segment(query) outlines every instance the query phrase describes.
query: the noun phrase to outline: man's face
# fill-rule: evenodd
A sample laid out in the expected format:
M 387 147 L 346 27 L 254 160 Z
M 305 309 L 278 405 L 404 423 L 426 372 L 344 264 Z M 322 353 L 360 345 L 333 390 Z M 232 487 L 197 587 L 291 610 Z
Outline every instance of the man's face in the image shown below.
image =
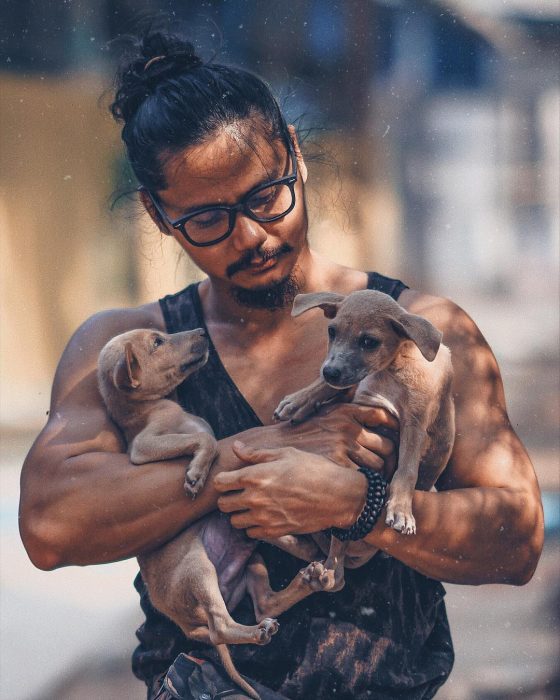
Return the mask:
M 202 144 L 188 149 L 170 159 L 164 167 L 168 188 L 157 193 L 160 202 L 170 220 L 175 220 L 195 209 L 215 204 L 235 205 L 253 188 L 292 173 L 292 160 L 285 144 L 280 141 L 270 142 L 257 122 L 247 121 L 237 125 L 230 125 Z M 266 223 L 254 221 L 241 212 L 237 213 L 234 229 L 228 238 L 210 247 L 197 247 L 188 242 L 178 230 L 167 227 L 198 267 L 216 282 L 230 289 L 241 303 L 258 306 L 267 306 L 266 297 L 272 295 L 292 278 L 299 255 L 306 245 L 307 217 L 303 193 L 303 183 L 306 177 L 305 163 L 298 157 L 298 180 L 295 185 L 295 207 L 281 219 Z

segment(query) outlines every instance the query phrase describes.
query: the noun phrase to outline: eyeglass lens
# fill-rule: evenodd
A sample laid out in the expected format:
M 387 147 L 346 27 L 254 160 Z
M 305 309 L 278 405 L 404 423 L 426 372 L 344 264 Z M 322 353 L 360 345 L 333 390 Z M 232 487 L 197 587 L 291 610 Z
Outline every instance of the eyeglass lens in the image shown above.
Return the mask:
M 289 211 L 293 204 L 293 190 L 288 184 L 277 184 L 258 190 L 245 202 L 244 211 L 258 221 L 266 222 L 280 217 Z M 185 222 L 184 226 L 188 236 L 196 242 L 204 243 L 210 242 L 223 236 L 230 230 L 230 212 L 225 209 L 211 209 L 191 217 Z

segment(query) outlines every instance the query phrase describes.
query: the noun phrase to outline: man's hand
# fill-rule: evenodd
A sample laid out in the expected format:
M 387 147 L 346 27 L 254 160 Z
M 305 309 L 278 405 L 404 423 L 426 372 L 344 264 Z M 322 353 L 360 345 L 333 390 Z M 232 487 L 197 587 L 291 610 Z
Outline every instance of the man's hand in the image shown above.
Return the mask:
M 214 477 L 214 487 L 220 494 L 217 503 L 221 511 L 231 514 L 231 524 L 238 529 L 246 529 L 248 536 L 260 539 L 270 539 L 289 534 L 305 534 L 319 531 L 332 526 L 346 527 L 356 520 L 364 504 L 367 487 L 367 479 L 355 469 L 342 468 L 329 459 L 291 447 L 284 447 L 276 449 L 253 448 L 237 440 L 231 448 L 240 459 L 250 465 L 230 472 L 223 472 Z
M 386 478 L 390 479 L 396 467 L 398 434 L 399 425 L 397 420 L 383 409 L 352 404 L 336 404 L 324 408 L 316 415 L 300 424 L 294 425 L 287 422 L 250 430 L 243 434 L 242 441 L 254 448 L 267 447 L 272 448 L 290 446 L 330 459 L 339 466 L 355 468 L 360 466 L 383 471 Z

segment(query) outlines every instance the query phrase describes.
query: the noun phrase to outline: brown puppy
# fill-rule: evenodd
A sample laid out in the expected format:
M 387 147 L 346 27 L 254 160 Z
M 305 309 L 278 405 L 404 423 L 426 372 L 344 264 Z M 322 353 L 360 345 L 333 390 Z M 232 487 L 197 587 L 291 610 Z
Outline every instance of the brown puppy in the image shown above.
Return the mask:
M 424 318 L 409 313 L 387 294 L 371 290 L 362 290 L 346 296 L 329 292 L 297 295 L 291 315 L 297 316 L 318 306 L 331 321 L 328 327 L 329 340 L 328 355 L 322 366 L 320 378 L 308 387 L 284 398 L 275 411 L 275 417 L 280 420 L 302 421 L 324 403 L 342 396 L 344 391 L 353 390 L 352 402 L 385 408 L 400 421 L 400 437 L 398 466 L 389 487 L 386 523 L 404 534 L 415 534 L 416 526 L 412 511 L 412 499 L 415 488 L 430 489 L 447 464 L 454 441 L 454 406 L 451 392 L 452 368 L 449 349 L 441 344 L 442 334 Z M 325 567 L 330 573 L 331 580 L 328 586 L 331 590 L 340 588 L 343 577 L 344 545 L 333 538 Z
M 322 570 L 312 564 L 301 571 L 285 590 L 275 592 L 271 590 L 264 560 L 254 551 L 258 543 L 231 527 L 227 515 L 215 512 L 196 522 L 162 547 L 137 558 L 153 605 L 175 622 L 188 638 L 214 645 L 229 676 L 253 699 L 259 695 L 236 671 L 226 644 L 267 644 L 278 628 L 275 617 L 315 590 L 313 586 Z M 185 478 L 185 492 L 194 498 L 202 487 L 217 453 L 217 445 L 210 426 L 203 420 L 187 413 L 176 403 L 167 398 L 180 383 L 206 363 L 208 356 L 208 339 L 202 329 L 169 335 L 149 329 L 139 329 L 122 334 L 109 341 L 101 351 L 98 364 L 99 387 L 109 413 L 125 434 L 131 461 L 137 464 L 174 458 L 185 455 L 192 456 Z M 247 626 L 236 623 L 230 615 L 247 591 L 252 597 L 257 625 Z M 280 547 L 310 561 L 317 549 L 287 536 L 276 542 Z
M 108 342 L 101 351 L 98 364 L 100 390 L 109 412 L 125 435 L 131 460 L 135 465 L 187 455 L 193 456 L 185 475 L 184 490 L 194 498 L 204 484 L 209 470 L 217 454 L 217 444 L 210 427 L 204 420 L 184 412 L 177 403 L 165 398 L 186 378 L 206 363 L 208 356 L 208 341 L 202 329 L 171 335 L 140 329 L 119 335 Z

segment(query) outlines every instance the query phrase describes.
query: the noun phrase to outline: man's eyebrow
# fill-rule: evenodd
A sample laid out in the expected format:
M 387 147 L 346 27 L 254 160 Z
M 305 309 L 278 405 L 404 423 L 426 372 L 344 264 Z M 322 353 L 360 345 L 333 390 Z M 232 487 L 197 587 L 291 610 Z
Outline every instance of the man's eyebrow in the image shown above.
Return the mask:
M 284 169 L 281 163 L 277 163 L 274 167 L 272 171 L 255 184 L 249 189 L 235 202 L 228 204 L 224 202 L 211 202 L 185 207 L 173 207 L 176 211 L 180 212 L 178 219 L 200 210 L 203 209 L 222 206 L 231 206 L 235 204 L 245 197 L 250 192 L 268 183 L 282 178 Z M 291 159 L 290 161 L 290 171 L 291 173 Z M 286 178 L 290 173 L 286 173 Z

